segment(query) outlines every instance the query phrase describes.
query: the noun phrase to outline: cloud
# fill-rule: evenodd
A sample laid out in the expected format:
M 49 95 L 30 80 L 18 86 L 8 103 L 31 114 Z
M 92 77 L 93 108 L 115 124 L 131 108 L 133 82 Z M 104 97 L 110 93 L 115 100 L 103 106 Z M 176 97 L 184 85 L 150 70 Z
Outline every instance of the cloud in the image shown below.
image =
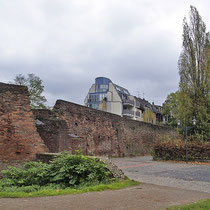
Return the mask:
M 32 1 L 24 0 L 17 1 L 11 0 L 2 0 L 0 4 L 0 26 L 1 30 L 0 37 L 0 81 L 11 81 L 18 74 L 24 74 L 33 73 L 43 80 L 45 87 L 45 93 L 50 105 L 54 105 L 55 99 L 60 98 L 82 104 L 85 97 L 96 76 L 108 76 L 113 82 L 126 88 L 133 94 L 143 96 L 156 103 L 161 104 L 169 93 L 177 90 L 179 80 L 177 62 L 181 49 L 182 23 L 183 17 L 188 15 L 190 3 L 197 7 L 209 30 L 210 24 L 208 7 L 210 3 L 206 0 L 200 1 L 196 0 L 188 1 L 172 1 L 162 0 L 158 1 L 152 0 L 145 1 L 141 0 L 114 0 L 61 0 L 36 0 Z

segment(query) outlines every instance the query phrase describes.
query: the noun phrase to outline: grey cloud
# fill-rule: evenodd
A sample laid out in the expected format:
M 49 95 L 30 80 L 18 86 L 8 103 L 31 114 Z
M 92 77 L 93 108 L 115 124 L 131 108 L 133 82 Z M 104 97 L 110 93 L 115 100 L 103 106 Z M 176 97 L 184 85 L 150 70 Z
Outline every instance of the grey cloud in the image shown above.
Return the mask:
M 210 24 L 208 7 L 210 3 L 206 0 L 179 1 L 174 2 L 163 0 L 157 2 L 153 0 L 111 1 L 102 0 L 98 1 L 90 0 L 64 1 L 54 0 L 40 0 L 32 1 L 24 0 L 18 1 L 2 0 L 0 10 L 0 26 L 1 30 L 0 37 L 0 81 L 10 81 L 19 73 L 25 74 L 34 73 L 43 80 L 45 87 L 45 93 L 50 105 L 54 104 L 55 100 L 59 98 L 82 104 L 85 97 L 96 76 L 103 76 L 108 77 L 115 83 L 125 87 L 133 94 L 142 96 L 144 92 L 146 99 L 161 104 L 169 93 L 177 89 L 179 80 L 177 62 L 181 48 L 182 18 L 189 13 L 189 5 L 192 4 L 197 7 L 209 30 Z

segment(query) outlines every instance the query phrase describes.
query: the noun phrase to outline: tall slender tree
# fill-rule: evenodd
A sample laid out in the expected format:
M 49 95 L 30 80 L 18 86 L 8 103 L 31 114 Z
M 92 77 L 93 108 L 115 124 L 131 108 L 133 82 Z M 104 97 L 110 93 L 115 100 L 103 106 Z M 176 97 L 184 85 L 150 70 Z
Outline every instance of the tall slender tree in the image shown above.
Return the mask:
M 195 116 L 197 120 L 197 134 L 204 135 L 208 140 L 210 137 L 210 94 L 210 35 L 206 30 L 206 26 L 198 12 L 195 7 L 192 6 L 190 7 L 189 24 L 186 17 L 184 18 L 183 23 L 183 49 L 180 56 L 178 64 L 179 68 L 180 79 L 179 88 L 180 95 L 179 100 L 179 115 L 182 119 L 183 125 L 190 125 L 192 117 Z M 186 104 L 190 104 L 190 108 L 186 113 Z M 186 103 L 187 100 L 190 103 Z

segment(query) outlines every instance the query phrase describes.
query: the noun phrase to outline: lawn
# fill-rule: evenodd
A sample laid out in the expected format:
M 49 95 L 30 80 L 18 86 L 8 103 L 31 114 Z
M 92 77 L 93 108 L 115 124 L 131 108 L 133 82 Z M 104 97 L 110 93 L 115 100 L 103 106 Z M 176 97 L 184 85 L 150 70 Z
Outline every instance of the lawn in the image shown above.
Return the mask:
M 173 206 L 169 208 L 166 209 L 169 210 L 205 210 L 203 209 L 209 210 L 210 208 L 210 199 L 206 199 L 208 200 L 201 200 L 197 202 L 191 204 L 178 206 Z
M 96 191 L 112 190 L 116 190 L 132 186 L 138 185 L 140 184 L 139 182 L 127 179 L 127 180 L 116 181 L 112 183 L 108 184 L 101 184 L 93 186 L 72 188 L 61 189 L 53 187 L 42 187 L 41 189 L 32 191 L 33 192 L 25 192 L 26 190 L 26 188 L 21 191 L 21 189 L 19 188 L 13 188 L 7 189 L 7 191 L 0 192 L 0 198 L 11 198 L 30 197 L 36 197 L 51 196 L 62 195 L 73 194 L 77 194 Z M 0 181 L 1 183 L 1 179 Z

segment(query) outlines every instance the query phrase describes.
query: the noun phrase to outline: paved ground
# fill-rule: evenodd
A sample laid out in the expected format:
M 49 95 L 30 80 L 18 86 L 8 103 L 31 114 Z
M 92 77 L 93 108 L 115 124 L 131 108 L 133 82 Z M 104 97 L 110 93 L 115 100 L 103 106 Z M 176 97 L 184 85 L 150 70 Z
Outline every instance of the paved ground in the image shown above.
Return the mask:
M 77 195 L 55 196 L 51 197 L 33 198 L 0 199 L 0 210 L 61 210 L 59 209 L 65 210 L 69 209 L 74 210 L 101 210 L 99 209 L 128 210 L 138 209 L 143 210 L 162 209 L 172 205 L 176 205 L 188 203 L 203 199 L 210 198 L 210 193 L 208 193 L 210 189 L 210 165 L 191 165 L 161 162 L 153 162 L 150 157 L 137 157 L 133 158 L 121 158 L 113 159 L 114 162 L 121 167 L 124 172 L 130 177 L 145 183 L 138 186 L 127 188 L 122 190 L 86 193 Z
M 143 156 L 145 157 L 123 158 L 116 158 L 111 160 L 122 169 L 127 176 L 135 180 L 141 181 L 141 182 L 173 187 L 184 189 L 200 191 L 201 192 L 206 192 L 210 193 L 210 164 L 201 165 L 197 164 L 175 163 L 166 162 L 152 161 L 152 156 Z
M 75 195 L 55 196 L 51 197 L 11 199 L 0 199 L 0 209 L 3 210 L 103 210 L 145 210 L 161 209 L 172 205 L 176 205 L 186 203 L 193 202 L 197 200 L 206 198 L 210 198 L 210 194 L 189 190 L 184 190 L 175 188 L 160 186 L 149 184 L 142 184 L 135 187 L 128 188 L 121 190 L 110 191 L 96 192 L 87 193 Z

